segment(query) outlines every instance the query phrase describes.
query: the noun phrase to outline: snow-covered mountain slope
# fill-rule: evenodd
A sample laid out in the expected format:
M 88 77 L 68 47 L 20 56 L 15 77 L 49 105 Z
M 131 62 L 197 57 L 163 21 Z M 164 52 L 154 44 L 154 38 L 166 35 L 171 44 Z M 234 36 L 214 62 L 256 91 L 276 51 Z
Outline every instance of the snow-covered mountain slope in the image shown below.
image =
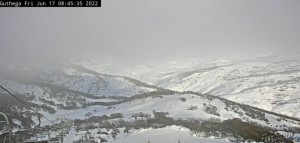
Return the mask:
M 86 124 L 80 125 L 79 126 L 75 124 L 79 131 L 77 134 L 83 134 L 87 131 L 92 132 L 95 136 L 99 136 L 113 142 L 128 141 L 133 140 L 137 133 L 138 135 L 140 130 L 131 130 L 129 135 L 124 133 L 124 128 L 119 129 L 120 133 L 115 140 L 109 136 L 100 134 L 98 130 L 107 130 L 112 135 L 112 129 L 105 128 L 100 124 L 105 124 L 101 120 L 96 118 L 105 115 L 110 118 L 114 114 L 120 114 L 122 115 L 120 120 L 116 119 L 109 120 L 116 123 L 115 124 L 122 127 L 121 123 L 126 121 L 130 123 L 142 121 L 141 122 L 146 124 L 146 120 L 152 117 L 154 113 L 160 112 L 161 113 L 167 113 L 167 116 L 179 121 L 179 119 L 188 120 L 192 119 L 204 121 L 211 120 L 216 120 L 225 121 L 225 120 L 238 118 L 246 122 L 258 124 L 262 126 L 269 127 L 275 130 L 281 130 L 299 126 L 298 119 L 291 118 L 268 112 L 244 105 L 238 104 L 221 98 L 208 95 L 204 95 L 193 93 L 175 93 L 170 95 L 151 96 L 146 98 L 137 99 L 127 102 L 110 106 L 102 106 L 96 105 L 83 109 L 59 112 L 57 113 L 58 117 L 62 115 L 74 119 L 80 119 L 84 122 L 86 119 Z M 185 140 L 189 142 L 201 141 L 222 142 L 222 140 L 226 140 L 226 138 L 222 138 L 217 140 L 212 140 L 195 137 L 187 134 L 193 134 L 196 132 L 186 131 L 183 136 L 178 136 L 181 141 Z M 141 135 L 140 140 L 146 141 L 148 140 L 161 142 L 166 140 L 160 136 L 155 139 L 149 139 Z M 80 136 L 69 135 L 69 140 L 79 140 Z M 142 113 L 149 116 L 146 117 L 140 117 L 135 115 L 138 113 Z M 175 130 L 168 133 L 175 135 L 179 132 Z M 166 129 L 159 129 L 157 130 L 153 130 L 153 132 L 162 130 Z M 95 117 L 96 121 L 91 119 Z M 181 135 L 184 132 L 180 131 Z
M 95 116 L 110 115 L 114 113 L 122 113 L 125 119 L 129 119 L 134 120 L 133 115 L 135 113 L 143 112 L 144 113 L 151 114 L 155 111 L 160 112 L 168 112 L 168 116 L 175 118 L 191 119 L 200 119 L 207 120 L 212 118 L 216 118 L 221 120 L 221 121 L 229 119 L 238 118 L 248 122 L 255 122 L 265 126 L 268 126 L 279 129 L 284 126 L 298 126 L 297 119 L 282 116 L 274 113 L 268 112 L 244 105 L 228 101 L 221 98 L 215 97 L 209 95 L 205 95 L 189 93 L 176 93 L 169 95 L 154 95 L 149 97 L 131 100 L 127 102 L 122 103 L 109 106 L 96 105 L 88 107 L 85 109 L 72 110 L 57 112 L 56 115 L 59 116 L 65 116 L 74 119 L 84 119 L 90 116 Z M 50 119 L 55 119 L 55 117 L 50 117 Z
M 156 83 L 159 87 L 155 85 L 151 85 L 127 76 L 116 75 L 112 75 L 105 73 L 99 73 L 84 67 L 66 62 L 57 62 L 49 64 L 11 64 L 1 65 L 0 72 L 0 84 L 19 97 L 35 109 L 40 109 L 39 113 L 50 120 L 54 120 L 58 117 L 65 117 L 73 119 L 77 119 L 86 120 L 93 117 L 100 117 L 105 115 L 109 117 L 115 114 L 122 113 L 122 118 L 126 121 L 135 121 L 138 117 L 134 117 L 135 114 L 140 113 L 151 115 L 157 113 L 163 113 L 174 120 L 185 119 L 205 120 L 216 119 L 222 121 L 230 119 L 238 118 L 245 122 L 253 122 L 263 126 L 278 130 L 286 129 L 292 127 L 299 127 L 298 123 L 299 119 L 278 114 L 224 99 L 224 94 L 217 96 L 206 94 L 199 94 L 199 92 L 191 92 L 186 90 L 200 90 L 195 87 L 191 88 L 184 83 L 189 83 L 195 80 L 203 80 L 200 84 L 203 84 L 203 89 L 214 85 L 205 80 L 211 80 L 210 82 L 215 82 L 214 77 L 210 72 L 215 71 L 215 75 L 219 74 L 220 82 L 228 82 L 227 84 L 236 82 L 235 78 L 224 79 L 220 77 L 226 75 L 231 72 L 220 73 L 216 71 L 223 69 L 236 69 L 240 65 L 246 65 L 252 62 L 244 63 L 237 63 L 222 59 L 219 59 L 210 65 L 203 65 L 202 68 L 188 68 L 185 66 L 180 67 L 178 72 L 172 68 L 169 68 L 170 72 L 164 73 L 153 72 L 160 76 L 161 80 Z M 22 124 L 22 120 L 30 116 L 32 122 L 38 123 L 33 117 L 38 115 L 29 116 L 28 110 L 14 103 L 8 108 L 0 108 L 1 109 L 14 109 L 9 112 L 9 118 L 13 119 L 17 123 L 21 123 L 24 128 L 28 124 Z M 7 93 L 1 90 L 1 97 L 10 97 Z M 179 80 L 183 81 L 180 87 L 186 87 L 181 89 L 175 83 Z M 43 118 L 41 126 L 51 123 Z M 217 91 L 227 92 L 217 89 L 216 91 L 211 90 L 205 93 L 218 93 Z M 204 80 L 201 75 L 206 75 L 211 77 Z M 89 125 L 96 126 L 100 123 L 94 123 L 90 122 Z M 244 77 L 256 77 L 257 73 L 254 75 L 248 75 Z M 162 86 L 167 87 L 174 90 L 162 88 Z M 244 79 L 240 76 L 237 80 Z M 246 66 L 248 70 L 252 66 Z M 261 64 L 265 67 L 265 62 Z M 220 88 L 217 85 L 215 89 Z M 22 116 L 13 116 L 18 114 Z M 190 78 L 194 75 L 194 79 Z M 109 120 L 115 121 L 113 118 Z M 201 83 L 206 81 L 206 84 Z
M 56 63 L 56 65 L 34 64 L 17 64 L 15 65 L 9 64 L 6 66 L 2 64 L 0 72 L 3 76 L 2 83 L 4 87 L 7 84 L 13 84 L 5 81 L 13 80 L 19 82 L 27 84 L 31 81 L 36 81 L 35 85 L 36 84 L 49 84 L 66 88 L 70 90 L 76 91 L 97 96 L 99 97 L 104 96 L 114 96 L 129 97 L 133 95 L 148 92 L 155 91 L 155 89 L 147 88 L 142 86 L 138 86 L 134 83 L 127 79 L 120 77 L 112 76 L 90 73 L 76 69 L 71 66 L 64 64 L 60 63 Z M 18 94 L 19 93 L 26 93 L 31 90 L 27 91 L 23 88 L 15 88 L 11 90 L 19 90 Z M 8 85 L 9 87 L 14 85 Z
M 199 142 L 208 143 L 226 143 L 230 142 L 226 139 L 203 138 L 192 135 L 189 129 L 183 127 L 173 126 L 169 126 L 171 127 L 167 127 L 159 129 L 143 129 L 139 131 L 136 131 L 131 134 L 130 135 L 125 137 L 121 137 L 113 141 L 109 142 L 110 143 L 139 143 L 148 141 L 156 143 L 168 143 L 168 142 L 172 143 L 176 143 L 180 142 L 185 143 L 201 143 Z
M 299 100 L 300 86 L 300 62 L 298 55 L 269 55 L 262 57 L 258 57 L 254 59 L 240 61 L 238 60 L 231 61 L 227 59 L 215 59 L 210 61 L 206 60 L 206 61 L 195 58 L 188 58 L 165 61 L 158 63 L 145 62 L 136 65 L 124 66 L 119 65 L 114 68 L 112 67 L 106 68 L 95 66 L 100 61 L 94 60 L 89 61 L 89 64 L 78 61 L 72 63 L 78 64 L 90 69 L 107 73 L 130 76 L 138 79 L 153 85 L 177 91 L 194 91 L 200 93 L 206 93 L 218 96 L 240 103 L 246 104 L 267 110 L 296 117 L 300 117 L 299 111 L 300 104 Z
M 149 93 L 156 92 L 158 88 L 153 88 L 142 82 L 136 82 L 134 79 L 117 76 L 112 76 L 89 72 L 83 69 L 77 69 L 65 63 L 59 62 L 53 62 L 51 63 L 45 63 L 41 64 L 33 63 L 4 63 L 0 65 L 0 85 L 17 96 L 31 106 L 43 114 L 48 114 L 49 118 L 53 117 L 56 118 L 56 113 L 66 110 L 74 110 L 88 107 L 88 106 L 93 105 L 94 102 L 106 104 L 106 102 L 120 102 L 120 100 L 132 97 L 137 97 Z M 21 127 L 27 127 L 37 121 L 31 116 L 37 116 L 35 113 L 27 109 L 21 103 L 13 102 L 17 100 L 1 89 L 0 91 L 2 103 L 1 101 L 0 110 L 8 115 L 11 120 L 17 120 L 22 119 L 26 124 L 22 123 Z M 50 123 L 44 119 L 45 122 L 42 125 Z M 25 121 L 25 118 L 30 119 Z M 6 99 L 9 102 L 5 102 Z

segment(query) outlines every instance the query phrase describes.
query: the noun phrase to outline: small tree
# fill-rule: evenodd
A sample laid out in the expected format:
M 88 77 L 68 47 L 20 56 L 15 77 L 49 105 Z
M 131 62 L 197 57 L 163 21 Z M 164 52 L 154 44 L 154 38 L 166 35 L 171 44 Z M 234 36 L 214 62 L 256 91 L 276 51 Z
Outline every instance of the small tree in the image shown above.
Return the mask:
M 119 129 L 116 128 L 115 127 L 111 133 L 111 135 L 115 140 L 116 138 L 116 136 L 120 133 Z

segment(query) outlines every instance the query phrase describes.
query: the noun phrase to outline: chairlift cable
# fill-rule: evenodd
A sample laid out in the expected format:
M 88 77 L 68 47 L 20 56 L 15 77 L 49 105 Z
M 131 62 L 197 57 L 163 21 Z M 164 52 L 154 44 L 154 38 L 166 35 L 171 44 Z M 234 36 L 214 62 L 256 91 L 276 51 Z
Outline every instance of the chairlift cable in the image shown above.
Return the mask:
M 13 96 L 13 97 L 19 101 L 31 110 L 37 113 L 39 117 L 39 114 L 42 114 L 38 112 L 24 102 L 13 94 L 6 89 L 2 86 L 0 85 L 1 88 L 8 93 Z M 50 120 L 43 116 L 42 117 L 51 122 L 54 122 Z

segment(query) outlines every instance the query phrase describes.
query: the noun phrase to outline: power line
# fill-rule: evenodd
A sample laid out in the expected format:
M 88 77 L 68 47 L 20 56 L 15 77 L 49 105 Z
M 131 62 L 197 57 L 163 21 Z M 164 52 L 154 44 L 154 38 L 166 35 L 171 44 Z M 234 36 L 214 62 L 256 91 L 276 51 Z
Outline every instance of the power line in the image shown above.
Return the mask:
M 31 110 L 35 112 L 39 115 L 40 113 L 35 110 L 24 102 L 13 94 L 6 89 L 2 86 L 0 85 L 1 88 L 8 93 L 13 96 L 13 97 L 19 101 Z M 42 117 L 51 122 L 54 122 L 50 120 L 43 116 Z M 39 121 L 40 123 L 40 118 Z

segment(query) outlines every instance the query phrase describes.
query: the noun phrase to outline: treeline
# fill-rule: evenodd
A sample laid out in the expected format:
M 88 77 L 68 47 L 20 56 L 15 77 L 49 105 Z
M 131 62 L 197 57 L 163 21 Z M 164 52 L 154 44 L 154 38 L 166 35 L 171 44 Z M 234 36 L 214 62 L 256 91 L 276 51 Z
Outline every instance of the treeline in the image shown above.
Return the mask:
M 175 119 L 168 116 L 170 114 L 167 112 L 161 112 L 153 111 L 154 118 L 149 114 L 140 112 L 132 115 L 135 120 L 127 121 L 122 119 L 123 115 L 120 113 L 116 113 L 120 116 L 113 118 L 105 115 L 98 117 L 92 117 L 88 119 L 82 120 L 75 120 L 74 124 L 77 131 L 88 131 L 94 129 L 106 128 L 107 129 L 125 128 L 124 133 L 129 131 L 130 129 L 151 128 L 159 128 L 167 126 L 175 125 L 182 126 L 188 128 L 195 133 L 204 137 L 212 136 L 225 137 L 233 137 L 241 139 L 243 141 L 250 141 L 270 143 L 273 142 L 283 142 L 287 143 L 292 141 L 270 128 L 261 126 L 255 123 L 244 122 L 240 119 L 237 118 L 225 120 L 221 122 L 219 119 L 212 118 L 208 120 L 186 119 Z M 108 119 L 116 119 L 112 121 Z M 119 117 L 120 119 L 115 120 Z
M 168 90 L 165 90 L 161 91 L 155 91 L 147 93 L 143 93 L 131 96 L 132 97 L 119 97 L 120 101 L 104 102 L 91 102 L 87 104 L 88 106 L 101 105 L 106 106 L 110 106 L 119 104 L 132 101 L 140 99 L 145 99 L 149 97 L 160 97 L 160 95 L 170 95 L 175 94 L 175 92 Z

